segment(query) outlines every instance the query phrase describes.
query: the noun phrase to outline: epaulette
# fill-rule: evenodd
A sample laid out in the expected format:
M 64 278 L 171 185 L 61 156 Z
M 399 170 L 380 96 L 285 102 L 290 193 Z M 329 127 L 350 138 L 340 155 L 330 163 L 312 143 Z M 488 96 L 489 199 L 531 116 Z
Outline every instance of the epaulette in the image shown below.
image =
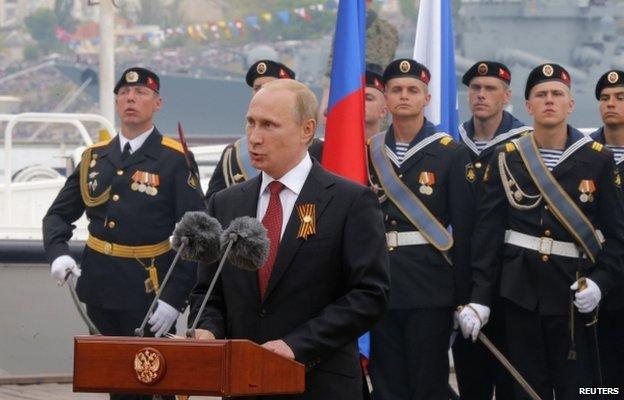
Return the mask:
M 514 143 L 510 142 L 509 142 L 505 144 L 505 152 L 512 152 L 516 150 L 516 147 Z
M 453 141 L 453 138 L 449 136 L 446 136 L 441 139 L 440 138 L 440 143 L 445 146 L 446 146 Z
M 101 147 L 102 147 L 109 144 L 112 139 L 108 139 L 106 140 L 105 140 L 95 143 L 88 147 L 90 149 Z
M 184 150 L 181 143 L 178 141 L 169 137 L 163 135 L 161 143 L 165 146 L 178 151 L 179 152 L 184 154 Z
M 594 150 L 598 152 L 601 152 L 604 146 L 602 144 L 595 141 L 593 141 L 591 147 Z

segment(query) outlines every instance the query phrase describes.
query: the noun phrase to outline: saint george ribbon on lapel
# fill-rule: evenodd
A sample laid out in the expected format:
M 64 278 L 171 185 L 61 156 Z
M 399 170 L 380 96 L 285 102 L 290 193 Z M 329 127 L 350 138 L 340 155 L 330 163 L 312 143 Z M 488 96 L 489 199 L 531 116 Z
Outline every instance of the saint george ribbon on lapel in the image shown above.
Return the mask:
M 283 216 L 280 194 L 285 185 L 278 181 L 272 181 L 268 186 L 270 193 L 270 200 L 265 214 L 262 220 L 262 224 L 267 230 L 267 234 L 269 241 L 269 252 L 267 260 L 264 264 L 258 271 L 258 278 L 259 290 L 261 299 L 264 297 L 276 258 L 280 240 Z

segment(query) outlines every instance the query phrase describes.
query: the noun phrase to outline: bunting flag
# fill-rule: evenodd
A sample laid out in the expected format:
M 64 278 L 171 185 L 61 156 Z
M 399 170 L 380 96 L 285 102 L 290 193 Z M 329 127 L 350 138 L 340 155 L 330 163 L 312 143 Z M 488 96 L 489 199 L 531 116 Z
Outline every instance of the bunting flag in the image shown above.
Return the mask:
M 441 129 L 456 138 L 458 137 L 458 113 L 457 90 L 455 67 L 452 9 L 451 0 L 420 0 L 414 51 L 414 59 L 428 67 L 431 73 L 431 80 L 428 86 L 431 97 L 430 103 L 425 110 L 426 118 Z
M 364 107 L 365 77 L 365 0 L 353 0 L 339 2 L 333 49 L 333 58 L 324 147 L 322 158 L 322 164 L 331 171 L 362 184 L 366 184 L 367 178 L 365 143 Z

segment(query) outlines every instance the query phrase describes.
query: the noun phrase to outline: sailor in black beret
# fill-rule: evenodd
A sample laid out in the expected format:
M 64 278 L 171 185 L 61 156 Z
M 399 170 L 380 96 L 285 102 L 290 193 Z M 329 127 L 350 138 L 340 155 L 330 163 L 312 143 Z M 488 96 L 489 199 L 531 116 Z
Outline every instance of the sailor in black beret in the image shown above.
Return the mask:
M 472 66 L 463 76 L 462 81 L 463 85 L 469 86 L 472 79 L 476 77 L 483 77 L 485 76 L 498 78 L 509 85 L 511 81 L 511 73 L 507 66 L 501 63 L 493 61 L 479 61 Z
M 620 87 L 624 86 L 624 71 L 618 70 L 612 70 L 603 74 L 598 81 L 596 85 L 595 92 L 596 99 L 600 101 L 602 90 L 608 87 Z
M 383 81 L 385 85 L 391 78 L 407 77 L 413 77 L 419 79 L 428 86 L 431 76 L 430 71 L 423 65 L 412 59 L 398 59 L 391 62 L 386 68 L 383 74 Z
M 560 81 L 570 88 L 571 88 L 571 81 L 569 73 L 561 66 L 557 64 L 542 64 L 531 71 L 528 77 L 525 90 L 525 99 L 528 100 L 532 88 L 538 84 L 547 81 Z
M 428 88 L 431 76 L 425 66 L 411 59 L 397 59 L 388 65 L 383 75 L 386 104 L 393 121 L 388 129 L 372 136 L 368 141 L 370 186 L 377 194 L 385 220 L 392 279 L 390 304 L 387 313 L 371 330 L 371 347 L 370 374 L 376 398 L 446 399 L 449 373 L 448 348 L 452 327 L 453 307 L 467 300 L 470 291 L 469 272 L 469 257 L 473 218 L 475 209 L 473 185 L 476 175 L 467 149 L 425 117 L 424 111 L 431 98 Z M 440 235 L 433 238 L 433 230 L 427 230 L 435 225 Z M 442 257 L 439 249 L 444 247 L 449 251 Z M 442 235 L 447 238 L 446 245 L 440 244 Z M 452 235 L 443 227 L 453 226 Z M 453 273 L 444 272 L 453 264 Z
M 256 62 L 250 67 L 246 75 L 246 84 L 253 89 L 254 93 L 261 89 L 263 84 L 275 79 L 295 79 L 295 72 L 290 69 L 283 64 L 278 62 L 266 59 L 264 59 Z
M 461 142 L 468 148 L 476 176 L 475 185 L 479 191 L 483 186 L 483 179 L 497 147 L 505 144 L 531 129 L 504 109 L 511 100 L 512 92 L 509 86 L 511 79 L 511 72 L 505 65 L 494 61 L 479 61 L 470 67 L 463 77 L 462 83 L 468 87 L 467 96 L 471 117 L 458 127 Z M 497 400 L 513 398 L 513 387 L 511 378 L 498 362 L 489 355 L 484 346 L 476 346 L 469 338 L 457 337 L 452 348 L 458 387 L 462 397 L 466 399 L 490 399 L 495 390 Z M 501 351 L 505 352 L 505 337 L 502 301 L 495 301 L 489 320 L 484 332 Z M 475 254 L 480 254 L 480 249 Z
M 616 387 L 624 382 L 624 352 L 620 345 L 621 340 L 624 336 L 624 311 L 624 279 L 620 278 L 616 284 L 606 295 L 600 309 L 600 316 L 597 326 L 601 368 L 604 387 Z M 603 125 L 598 130 L 591 134 L 591 138 L 597 142 L 608 147 L 612 152 L 616 166 L 620 173 L 624 170 L 624 71 L 618 70 L 610 70 L 602 75 L 596 85 L 596 97 L 599 101 L 599 108 Z M 621 179 L 619 175 L 614 175 L 614 185 L 621 187 Z
M 367 139 L 381 130 L 381 123 L 387 114 L 387 110 L 384 95 L 385 86 L 383 82 L 382 69 L 378 64 L 369 63 L 366 67 L 365 107 L 365 131 Z
M 124 86 L 144 86 L 153 90 L 157 93 L 159 93 L 160 87 L 160 81 L 158 76 L 153 72 L 147 69 L 138 67 L 133 67 L 124 71 L 114 88 L 114 93 L 117 94 L 120 88 Z

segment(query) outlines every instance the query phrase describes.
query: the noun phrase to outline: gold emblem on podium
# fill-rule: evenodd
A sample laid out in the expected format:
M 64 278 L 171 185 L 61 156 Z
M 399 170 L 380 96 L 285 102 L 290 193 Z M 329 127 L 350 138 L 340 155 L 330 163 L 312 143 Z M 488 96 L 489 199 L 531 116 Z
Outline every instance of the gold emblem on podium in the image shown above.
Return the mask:
M 135 354 L 134 361 L 134 368 L 137 380 L 143 384 L 148 385 L 153 385 L 160 381 L 160 379 L 164 376 L 166 367 L 165 364 L 165 359 L 159 351 L 151 347 L 147 347 L 140 350 Z

